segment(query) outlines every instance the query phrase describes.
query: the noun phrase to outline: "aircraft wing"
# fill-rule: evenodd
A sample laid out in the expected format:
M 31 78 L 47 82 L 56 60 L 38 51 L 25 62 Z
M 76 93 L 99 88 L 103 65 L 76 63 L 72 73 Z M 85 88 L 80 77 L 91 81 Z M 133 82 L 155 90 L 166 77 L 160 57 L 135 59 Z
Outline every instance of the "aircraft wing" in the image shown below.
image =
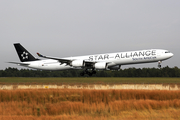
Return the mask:
M 40 57 L 51 59 L 57 60 L 63 64 L 64 63 L 68 64 L 68 65 L 74 60 L 64 59 L 63 59 L 55 57 L 45 56 L 39 53 L 36 54 Z
M 63 59 L 55 57 L 45 56 L 39 53 L 36 54 L 40 57 L 51 59 L 58 60 L 60 62 L 62 63 L 60 64 L 67 63 L 65 64 L 70 65 L 71 62 L 75 60 L 75 59 L 70 60 L 68 59 Z M 93 61 L 85 60 L 83 61 L 87 64 L 85 65 L 92 65 L 97 62 Z
M 31 64 L 20 62 L 7 62 L 10 63 L 20 65 L 25 65 L 26 66 Z

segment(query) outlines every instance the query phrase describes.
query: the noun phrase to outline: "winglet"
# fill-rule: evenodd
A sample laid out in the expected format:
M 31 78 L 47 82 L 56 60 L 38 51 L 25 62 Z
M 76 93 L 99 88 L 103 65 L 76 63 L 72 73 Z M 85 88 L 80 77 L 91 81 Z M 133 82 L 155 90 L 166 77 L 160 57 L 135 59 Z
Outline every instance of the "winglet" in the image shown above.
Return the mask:
M 39 53 L 36 54 L 40 57 L 45 57 Z

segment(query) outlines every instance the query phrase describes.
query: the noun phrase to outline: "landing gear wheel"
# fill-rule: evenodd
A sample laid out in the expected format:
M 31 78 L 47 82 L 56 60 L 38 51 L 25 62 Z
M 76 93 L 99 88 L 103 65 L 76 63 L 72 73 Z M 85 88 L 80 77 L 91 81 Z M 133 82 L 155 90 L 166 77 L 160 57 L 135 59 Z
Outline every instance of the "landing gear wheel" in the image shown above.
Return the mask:
M 161 65 L 162 61 L 158 61 L 158 67 L 161 68 Z
M 88 71 L 86 68 L 84 71 L 79 74 L 82 76 L 84 76 L 86 74 L 90 76 L 93 76 L 91 75 L 96 74 L 96 71 L 93 69 L 92 71 Z
M 92 73 L 90 72 L 87 74 L 90 76 L 92 76 Z
M 84 76 L 84 72 L 82 72 L 81 71 L 80 76 Z
M 92 71 L 92 74 L 96 74 L 96 71 Z
M 161 68 L 161 65 L 158 65 L 159 68 Z

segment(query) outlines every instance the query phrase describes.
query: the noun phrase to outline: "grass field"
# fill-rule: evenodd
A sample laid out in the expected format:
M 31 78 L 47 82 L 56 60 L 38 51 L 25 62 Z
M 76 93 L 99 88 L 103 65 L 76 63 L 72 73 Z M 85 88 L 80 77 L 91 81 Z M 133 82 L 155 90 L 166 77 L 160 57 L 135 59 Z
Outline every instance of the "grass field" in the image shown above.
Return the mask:
M 121 119 L 126 120 L 132 119 L 137 120 L 141 119 L 152 120 L 166 119 L 171 120 L 180 119 L 180 91 L 163 91 L 155 90 L 151 91 L 143 90 L 72 90 L 65 89 L 61 90 L 12 90 L 14 91 L 6 90 L 0 90 L 0 119 L 5 120 L 12 120 L 16 119 L 21 120 L 35 120 L 33 119 L 42 120 L 93 120 L 117 120 Z
M 124 78 L 122 77 L 118 78 L 114 77 L 104 78 L 99 77 L 98 79 L 97 77 L 95 78 L 91 77 L 87 78 L 53 78 L 28 78 L 20 77 L 22 78 L 16 77 L 2 77 L 4 78 L 0 78 L 0 84 L 3 83 L 10 84 L 15 83 L 13 84 L 24 83 L 35 83 L 39 84 L 44 83 L 62 84 L 60 83 L 67 84 L 121 84 L 125 83 L 132 84 L 180 84 L 180 78 L 146 78 Z
M 21 120 L 31 120 L 35 119 L 40 120 L 93 120 L 117 120 L 121 119 L 126 120 L 132 119 L 137 120 L 141 119 L 152 120 L 167 119 L 171 120 L 180 119 L 180 91 L 150 90 L 87 90 L 83 89 L 79 90 L 69 89 L 29 89 L 27 90 L 0 90 L 0 119 L 5 120 L 12 120 L 16 119 Z M 46 83 L 51 84 L 121 84 L 125 83 L 132 84 L 180 84 L 180 78 L 19 78 L 16 77 L 12 78 L 0 78 L 0 84 L 42 84 Z

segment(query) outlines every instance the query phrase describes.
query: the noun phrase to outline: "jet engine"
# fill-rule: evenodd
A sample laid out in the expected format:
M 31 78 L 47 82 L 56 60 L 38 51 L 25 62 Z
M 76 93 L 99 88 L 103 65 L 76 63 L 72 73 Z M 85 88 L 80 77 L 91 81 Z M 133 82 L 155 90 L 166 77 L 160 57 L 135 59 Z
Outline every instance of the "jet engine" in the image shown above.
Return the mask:
M 102 69 L 100 70 L 104 69 L 107 69 L 107 63 L 105 62 L 98 62 L 100 63 L 95 63 L 94 68 L 97 69 Z
M 121 66 L 122 65 L 115 65 L 117 66 L 107 67 L 111 70 L 119 70 Z
M 81 67 L 85 66 L 85 64 L 84 60 L 75 60 L 71 62 L 71 65 L 74 67 Z

